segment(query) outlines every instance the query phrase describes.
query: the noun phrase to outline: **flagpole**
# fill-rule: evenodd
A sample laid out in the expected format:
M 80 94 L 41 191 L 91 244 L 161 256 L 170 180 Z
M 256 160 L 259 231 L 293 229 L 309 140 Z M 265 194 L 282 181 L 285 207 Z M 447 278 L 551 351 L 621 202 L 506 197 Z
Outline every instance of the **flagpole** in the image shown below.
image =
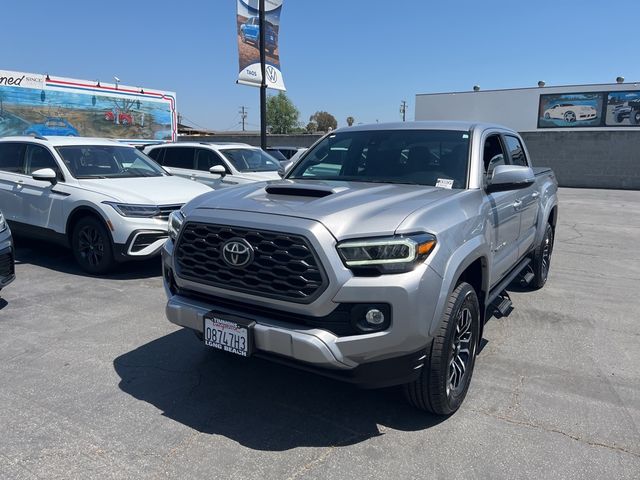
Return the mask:
M 260 109 L 261 123 L 260 127 L 261 133 L 261 148 L 265 150 L 267 146 L 266 111 L 266 91 L 267 87 L 266 78 L 266 64 L 265 41 L 266 37 L 265 18 L 265 0 L 259 0 L 259 32 L 260 38 L 259 43 L 261 70 L 262 79 L 260 89 Z

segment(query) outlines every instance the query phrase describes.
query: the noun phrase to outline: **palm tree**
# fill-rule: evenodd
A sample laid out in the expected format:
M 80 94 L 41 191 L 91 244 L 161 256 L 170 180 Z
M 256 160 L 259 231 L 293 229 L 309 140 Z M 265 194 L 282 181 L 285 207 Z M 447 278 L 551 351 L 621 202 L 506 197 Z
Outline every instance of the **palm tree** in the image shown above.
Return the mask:
M 355 120 L 355 118 L 351 116 L 348 116 L 346 120 L 348 126 L 352 126 L 354 124 Z

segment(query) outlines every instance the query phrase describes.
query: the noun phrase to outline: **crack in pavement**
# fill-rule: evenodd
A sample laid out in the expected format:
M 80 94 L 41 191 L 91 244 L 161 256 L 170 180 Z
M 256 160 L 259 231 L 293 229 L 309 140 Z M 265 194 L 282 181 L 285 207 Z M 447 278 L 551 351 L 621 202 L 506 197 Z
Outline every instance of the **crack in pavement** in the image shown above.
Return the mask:
M 635 452 L 624 447 L 586 440 L 575 435 L 563 431 L 559 429 L 542 425 L 527 421 L 519 420 L 502 415 L 496 414 L 485 410 L 471 409 L 469 410 L 515 425 L 523 426 L 542 430 L 549 433 L 555 433 L 560 434 L 583 444 L 595 447 L 601 447 L 628 454 L 640 459 L 640 452 Z

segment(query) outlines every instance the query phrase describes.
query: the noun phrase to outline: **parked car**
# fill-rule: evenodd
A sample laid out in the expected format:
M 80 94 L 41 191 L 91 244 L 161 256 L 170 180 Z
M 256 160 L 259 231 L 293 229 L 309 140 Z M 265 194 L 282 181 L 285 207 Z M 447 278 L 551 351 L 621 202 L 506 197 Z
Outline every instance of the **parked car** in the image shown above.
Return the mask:
M 259 181 L 279 179 L 278 170 L 280 166 L 279 162 L 259 148 L 244 144 L 233 143 L 179 142 L 148 146 L 143 151 L 161 165 L 170 169 L 171 173 L 177 176 L 200 182 L 214 189 Z
M 556 178 L 549 168 L 532 168 L 523 140 L 515 131 L 489 124 L 445 122 L 360 125 L 337 130 L 312 147 L 281 181 L 246 185 L 202 195 L 169 216 L 169 239 L 163 249 L 164 286 L 168 299 L 166 313 L 170 322 L 193 330 L 206 346 L 242 356 L 262 357 L 367 387 L 403 386 L 409 402 L 418 408 L 445 415 L 459 408 L 468 390 L 485 322 L 492 315 L 508 315 L 513 307 L 505 288 L 517 278 L 534 290 L 545 285 L 549 271 L 558 210 Z
M 133 124 L 133 116 L 128 113 L 118 112 L 118 123 L 126 126 Z M 110 122 L 114 122 L 115 118 L 114 112 L 109 110 L 104 113 L 104 119 Z
M 560 119 L 570 123 L 581 121 L 590 120 L 597 117 L 597 111 L 593 106 L 587 105 L 577 105 L 569 103 L 564 103 L 560 104 L 557 104 L 550 108 L 544 111 L 544 119 Z
M 11 231 L 5 220 L 2 212 L 0 210 L 0 291 L 15 279 L 14 253 L 14 249 Z
M 78 136 L 79 134 L 76 128 L 64 118 L 58 117 L 49 117 L 42 123 L 31 124 L 25 131 L 24 134 L 27 135 L 52 136 Z
M 109 140 L 84 138 L 50 137 L 0 137 L 0 205 L 14 233 L 54 241 L 70 247 L 80 267 L 92 275 L 108 272 L 117 262 L 151 257 L 158 254 L 167 236 L 167 220 L 170 213 L 198 195 L 211 190 L 205 186 L 170 175 L 152 160 L 132 146 Z
M 290 159 L 296 154 L 301 151 L 305 151 L 307 149 L 303 147 L 276 146 L 268 147 L 265 150 L 271 154 L 274 152 L 278 152 L 283 155 L 286 159 Z
M 259 44 L 260 30 L 260 23 L 258 17 L 249 17 L 245 23 L 241 27 L 242 42 L 246 43 L 250 42 L 257 46 Z M 277 35 L 275 27 L 270 23 L 266 21 L 265 43 L 266 49 L 269 54 L 272 55 L 277 47 Z

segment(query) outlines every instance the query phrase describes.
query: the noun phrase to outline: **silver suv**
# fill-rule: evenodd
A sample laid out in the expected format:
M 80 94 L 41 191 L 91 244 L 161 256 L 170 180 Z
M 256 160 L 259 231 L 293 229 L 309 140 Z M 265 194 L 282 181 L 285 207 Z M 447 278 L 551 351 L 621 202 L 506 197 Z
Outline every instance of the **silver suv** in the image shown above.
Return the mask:
M 171 322 L 194 330 L 207 346 L 242 356 L 259 356 L 368 387 L 404 384 L 407 397 L 414 406 L 440 414 L 450 414 L 460 406 L 468 389 L 485 321 L 492 315 L 508 315 L 512 307 L 505 287 L 518 278 L 532 288 L 541 288 L 548 278 L 557 214 L 557 184 L 550 168 L 532 168 L 524 143 L 517 133 L 496 125 L 418 122 L 354 127 L 335 131 L 323 138 L 302 157 L 282 181 L 240 186 L 203 195 L 169 217 L 169 239 L 163 249 L 164 284 L 168 298 L 166 313 Z

